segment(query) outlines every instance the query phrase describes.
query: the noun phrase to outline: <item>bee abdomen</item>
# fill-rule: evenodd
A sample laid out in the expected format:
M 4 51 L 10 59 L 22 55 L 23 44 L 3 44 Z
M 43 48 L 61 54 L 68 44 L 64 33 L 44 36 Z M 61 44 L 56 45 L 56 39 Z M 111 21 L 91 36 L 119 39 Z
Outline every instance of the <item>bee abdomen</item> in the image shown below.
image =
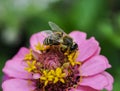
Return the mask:
M 49 45 L 48 38 L 45 38 L 43 42 L 44 45 Z
M 52 39 L 48 37 L 49 38 L 45 38 L 43 42 L 44 45 L 59 45 L 61 43 L 57 41 L 58 40 Z

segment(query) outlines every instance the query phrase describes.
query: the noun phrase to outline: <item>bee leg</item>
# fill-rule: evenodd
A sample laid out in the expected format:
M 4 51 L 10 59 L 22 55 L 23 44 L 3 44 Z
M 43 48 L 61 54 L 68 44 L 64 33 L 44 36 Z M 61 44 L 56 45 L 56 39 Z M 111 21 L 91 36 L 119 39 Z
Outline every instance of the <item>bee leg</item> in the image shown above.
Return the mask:
M 68 47 L 64 54 L 65 55 L 69 55 L 70 53 L 70 48 Z
M 60 44 L 60 51 L 65 52 L 67 50 L 67 46 L 62 44 Z

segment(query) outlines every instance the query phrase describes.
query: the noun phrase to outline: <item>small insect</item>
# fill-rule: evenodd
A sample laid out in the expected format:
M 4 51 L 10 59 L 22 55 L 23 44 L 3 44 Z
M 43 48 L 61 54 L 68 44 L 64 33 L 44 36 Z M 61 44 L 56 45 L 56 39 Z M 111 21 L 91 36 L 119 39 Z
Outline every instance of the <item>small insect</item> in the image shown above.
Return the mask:
M 49 46 L 54 45 L 60 45 L 60 39 L 62 38 L 63 34 L 62 32 L 53 32 L 49 30 L 47 31 L 43 31 L 45 32 L 49 35 L 44 39 L 43 44 L 46 45 L 51 45 Z
M 43 42 L 44 45 L 51 45 L 49 46 L 56 45 L 60 45 L 62 51 L 65 52 L 69 50 L 71 52 L 77 49 L 78 47 L 78 45 L 74 42 L 72 38 L 65 33 L 61 28 L 54 23 L 53 22 L 49 22 L 49 26 L 51 27 L 52 31 L 48 30 L 44 32 L 49 35 L 48 36 L 48 37 L 45 38 Z
M 68 47 L 64 49 L 64 46 L 62 49 L 63 51 L 67 51 L 68 50 L 73 51 L 77 49 L 78 47 L 77 43 L 74 42 L 72 38 L 66 35 L 66 36 L 63 37 L 63 43 L 62 44 Z

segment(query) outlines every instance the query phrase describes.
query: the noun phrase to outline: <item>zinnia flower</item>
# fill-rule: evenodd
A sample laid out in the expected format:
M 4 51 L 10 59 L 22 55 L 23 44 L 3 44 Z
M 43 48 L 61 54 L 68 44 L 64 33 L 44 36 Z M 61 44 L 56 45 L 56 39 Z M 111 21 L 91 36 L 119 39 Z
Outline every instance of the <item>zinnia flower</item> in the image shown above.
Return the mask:
M 22 47 L 16 55 L 11 59 L 7 61 L 4 68 L 3 69 L 3 73 L 4 71 L 5 75 L 9 76 L 9 79 L 5 80 L 2 84 L 3 91 L 99 91 L 105 89 L 108 91 L 112 91 L 113 78 L 109 73 L 105 71 L 106 69 L 111 67 L 106 57 L 102 55 L 100 55 L 100 48 L 99 44 L 95 39 L 94 37 L 89 38 L 91 39 L 86 39 L 86 33 L 78 31 L 74 31 L 67 35 L 74 40 L 72 41 L 77 44 L 79 48 L 74 49 L 71 51 L 69 47 L 65 46 L 65 48 L 61 46 L 63 46 L 63 44 L 53 45 L 44 45 L 44 43 L 43 43 L 48 36 L 42 36 L 45 35 L 44 32 L 40 32 L 32 35 L 30 39 L 30 48 Z M 51 41 L 46 41 L 49 42 Z

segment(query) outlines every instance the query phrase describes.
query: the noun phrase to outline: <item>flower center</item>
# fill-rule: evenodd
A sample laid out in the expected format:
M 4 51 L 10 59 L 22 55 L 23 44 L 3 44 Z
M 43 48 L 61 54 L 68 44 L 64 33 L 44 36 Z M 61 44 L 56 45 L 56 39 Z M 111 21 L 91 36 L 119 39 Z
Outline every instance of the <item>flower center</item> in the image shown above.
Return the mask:
M 67 50 L 65 52 L 61 51 L 61 46 L 59 45 L 55 45 L 49 46 L 41 45 L 39 42 L 38 45 L 35 45 L 36 49 L 40 52 L 35 52 L 34 50 L 30 49 L 29 53 L 25 55 L 25 57 L 24 59 L 27 64 L 27 67 L 24 69 L 27 70 L 29 73 L 30 71 L 33 75 L 33 78 L 36 83 L 37 89 L 36 87 L 36 91 L 41 91 L 39 90 L 46 91 L 65 91 L 73 87 L 77 86 L 77 83 L 80 82 L 80 78 L 78 68 L 80 67 L 81 63 L 76 61 L 76 59 L 78 55 L 78 50 L 73 51 Z

